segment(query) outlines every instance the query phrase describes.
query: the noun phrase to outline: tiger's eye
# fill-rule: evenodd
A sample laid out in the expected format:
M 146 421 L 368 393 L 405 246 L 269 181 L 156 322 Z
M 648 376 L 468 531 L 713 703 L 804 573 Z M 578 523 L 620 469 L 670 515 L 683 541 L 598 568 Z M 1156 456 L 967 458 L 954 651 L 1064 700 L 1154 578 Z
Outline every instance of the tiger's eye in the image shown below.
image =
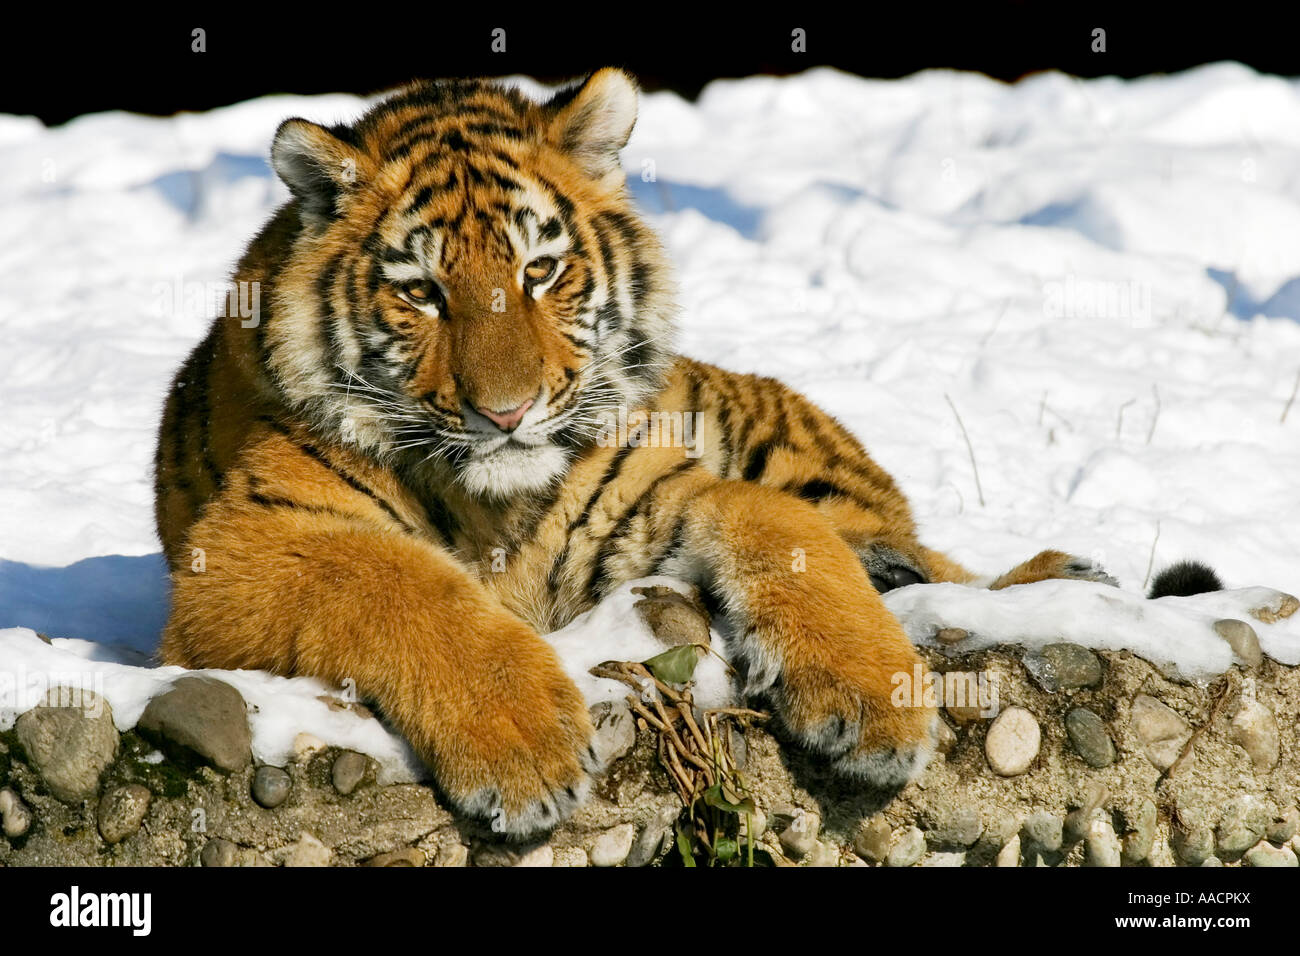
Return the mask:
M 404 294 L 410 298 L 421 302 L 430 301 L 434 298 L 434 285 L 430 280 L 422 279 L 406 281 L 401 287 Z
M 558 262 L 556 258 L 548 256 L 543 256 L 531 261 L 524 270 L 526 279 L 532 284 L 540 283 L 550 278 L 557 268 Z

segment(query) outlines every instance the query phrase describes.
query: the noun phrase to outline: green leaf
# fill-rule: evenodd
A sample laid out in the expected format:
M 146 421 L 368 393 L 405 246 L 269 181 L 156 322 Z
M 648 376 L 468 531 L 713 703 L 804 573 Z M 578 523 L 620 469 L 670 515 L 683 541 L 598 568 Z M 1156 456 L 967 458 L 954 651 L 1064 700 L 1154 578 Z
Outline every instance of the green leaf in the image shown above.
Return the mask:
M 694 868 L 696 864 L 691 846 L 691 840 L 685 829 L 679 825 L 676 829 L 676 845 L 683 862 L 684 866 Z
M 643 662 L 643 663 L 657 679 L 667 684 L 684 684 L 691 679 L 699 659 L 695 645 L 682 644 Z
M 702 795 L 706 804 L 724 812 L 735 814 L 756 814 L 756 808 L 752 798 L 747 797 L 738 803 L 732 803 L 725 798 L 722 793 L 721 784 L 715 784 L 704 791 Z
M 723 862 L 727 862 L 735 858 L 738 852 L 738 846 L 735 840 L 728 838 L 721 838 L 716 841 L 715 848 L 715 853 L 718 860 Z

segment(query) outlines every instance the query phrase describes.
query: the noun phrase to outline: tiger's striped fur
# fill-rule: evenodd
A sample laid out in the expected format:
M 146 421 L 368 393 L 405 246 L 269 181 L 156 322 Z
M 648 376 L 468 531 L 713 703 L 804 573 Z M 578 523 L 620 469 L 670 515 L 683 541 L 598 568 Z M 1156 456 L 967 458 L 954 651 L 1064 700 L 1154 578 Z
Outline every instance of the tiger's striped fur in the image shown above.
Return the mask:
M 188 667 L 256 668 L 355 683 L 409 739 L 451 801 L 514 835 L 548 827 L 576 807 L 599 760 L 583 700 L 538 632 L 560 627 L 623 581 L 657 572 L 696 580 L 728 618 L 747 691 L 768 698 L 788 735 L 847 773 L 879 785 L 898 785 L 918 772 L 932 746 L 933 710 L 891 706 L 892 675 L 911 672 L 917 656 L 879 592 L 917 581 L 974 581 L 972 574 L 919 542 L 907 500 L 852 436 L 825 413 L 775 380 L 731 373 L 673 354 L 674 283 L 657 239 L 631 207 L 618 158 L 635 119 L 636 87 L 623 72 L 605 69 L 540 104 L 497 84 L 473 81 L 419 83 L 396 93 L 350 126 L 321 127 L 295 118 L 279 127 L 272 162 L 295 196 L 252 241 L 234 280 L 259 285 L 261 314 L 218 318 L 179 373 L 166 402 L 157 455 L 157 520 L 175 586 L 161 656 Z M 697 415 L 695 445 L 599 441 L 605 413 L 617 408 Z M 1060 552 L 1045 552 L 991 585 L 1103 573 Z

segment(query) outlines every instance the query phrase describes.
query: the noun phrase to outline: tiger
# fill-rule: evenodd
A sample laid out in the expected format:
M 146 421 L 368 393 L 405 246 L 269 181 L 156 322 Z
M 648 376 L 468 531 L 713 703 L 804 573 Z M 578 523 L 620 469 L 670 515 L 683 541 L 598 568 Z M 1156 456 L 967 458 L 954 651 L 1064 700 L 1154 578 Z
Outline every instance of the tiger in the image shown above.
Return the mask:
M 237 261 L 231 287 L 255 290 L 256 310 L 224 308 L 175 376 L 164 405 L 155 460 L 156 520 L 173 587 L 159 658 L 187 668 L 253 669 L 354 687 L 406 739 L 454 810 L 514 839 L 548 830 L 577 811 L 605 765 L 582 694 L 543 635 L 563 626 L 629 580 L 664 574 L 696 585 L 726 626 L 728 655 L 744 696 L 769 708 L 781 739 L 863 786 L 898 789 L 922 772 L 936 746 L 936 709 L 893 704 L 894 674 L 911 674 L 920 657 L 881 595 L 906 584 L 954 582 L 997 589 L 1056 577 L 1115 582 L 1092 561 L 1049 549 L 998 577 L 982 578 L 920 541 L 907 497 L 843 424 L 777 379 L 731 372 L 675 353 L 676 283 L 662 243 L 634 206 L 620 157 L 637 117 L 639 89 L 632 75 L 612 66 L 537 97 L 488 78 L 416 81 L 385 96 L 353 122 L 327 126 L 291 117 L 275 130 L 269 160 L 291 194 Z M 642 424 L 654 415 L 696 423 L 689 441 L 645 441 L 645 428 L 610 429 L 616 414 Z

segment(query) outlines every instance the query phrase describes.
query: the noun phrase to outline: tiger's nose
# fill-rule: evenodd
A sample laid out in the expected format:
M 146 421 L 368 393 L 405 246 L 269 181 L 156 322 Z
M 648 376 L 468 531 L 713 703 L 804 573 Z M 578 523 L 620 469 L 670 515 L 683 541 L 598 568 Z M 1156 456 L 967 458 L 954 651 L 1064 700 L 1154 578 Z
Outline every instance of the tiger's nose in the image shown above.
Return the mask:
M 515 408 L 503 411 L 493 411 L 483 407 L 475 406 L 475 410 L 489 419 L 503 431 L 509 432 L 515 429 L 527 411 L 535 404 L 532 398 Z

